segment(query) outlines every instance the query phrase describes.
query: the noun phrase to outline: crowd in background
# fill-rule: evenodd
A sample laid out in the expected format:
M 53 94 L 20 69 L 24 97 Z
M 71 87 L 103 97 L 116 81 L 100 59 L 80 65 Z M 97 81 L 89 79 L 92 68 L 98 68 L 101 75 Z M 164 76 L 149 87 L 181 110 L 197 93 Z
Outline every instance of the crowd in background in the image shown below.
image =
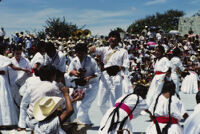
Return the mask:
M 36 70 L 48 61 L 59 71 L 55 71 L 57 76 L 56 81 L 70 88 L 77 88 L 77 86 L 65 81 L 69 81 L 68 77 L 72 75 L 77 76 L 76 72 L 73 72 L 72 65 L 77 66 L 76 56 L 81 60 L 81 56 L 85 57 L 89 54 L 88 58 L 91 59 L 90 65 L 95 68 L 90 67 L 91 75 L 88 74 L 88 81 L 92 80 L 93 76 L 103 80 L 101 73 L 105 70 L 105 68 L 99 48 L 104 47 L 108 47 L 110 44 L 109 36 L 92 37 L 82 37 L 74 39 L 73 37 L 69 37 L 68 39 L 59 37 L 49 37 L 48 35 L 43 39 L 38 38 L 35 34 L 26 34 L 23 32 L 16 33 L 12 38 L 7 38 L 5 29 L 1 28 L 0 35 L 1 54 L 11 59 L 20 55 L 19 60 L 23 58 L 24 61 L 22 66 L 12 61 L 12 64 L 27 70 L 21 70 L 28 74 L 26 78 L 27 79 L 34 73 L 43 73 Z M 125 90 L 119 97 L 125 94 L 132 93 L 133 89 L 136 85 L 141 85 L 149 88 L 155 74 L 154 70 L 156 61 L 157 60 L 156 49 L 159 45 L 164 48 L 163 55 L 170 60 L 175 56 L 179 56 L 182 64 L 185 69 L 176 71 L 185 72 L 179 75 L 183 85 L 183 82 L 191 73 L 195 75 L 192 77 L 194 81 L 190 81 L 195 83 L 191 91 L 184 91 L 184 88 L 179 85 L 178 90 L 182 90 L 186 93 L 197 93 L 199 88 L 198 84 L 200 72 L 199 65 L 200 67 L 200 35 L 194 34 L 192 30 L 182 36 L 178 33 L 164 33 L 161 28 L 149 27 L 145 26 L 145 28 L 138 34 L 125 33 L 121 34 L 121 39 L 118 44 L 118 47 L 127 50 L 128 61 L 126 71 L 122 76 L 124 80 L 121 90 Z M 87 113 L 91 104 L 97 95 L 102 93 L 98 89 L 98 85 L 96 82 L 96 85 L 91 82 L 92 87 L 88 87 L 80 86 L 89 89 L 86 90 L 77 92 L 85 97 L 79 97 L 73 90 L 72 96 L 76 94 L 75 97 L 72 97 L 75 101 L 82 99 L 80 104 L 77 107 L 77 111 L 81 111 Z M 8 78 L 12 96 L 14 101 L 14 105 L 18 106 L 17 115 L 21 114 L 21 101 L 23 100 L 25 92 L 21 93 L 17 96 L 14 92 L 19 91 L 20 87 L 22 87 L 26 80 L 25 79 L 24 74 L 17 73 L 15 77 L 11 76 L 12 72 L 10 70 Z M 34 61 L 34 56 L 35 58 L 39 51 L 41 60 L 38 65 L 38 63 Z M 12 85 L 12 81 L 20 81 L 23 77 L 23 84 L 19 83 L 16 88 L 16 83 Z M 77 116 L 81 119 L 83 115 L 87 116 L 89 115 L 77 112 Z M 95 47 L 98 53 L 92 53 L 90 48 Z M 174 55 L 174 52 L 178 47 L 180 55 Z M 87 124 L 91 124 L 88 116 L 88 119 L 83 119 Z M 92 92 L 89 90 L 91 88 L 95 88 L 98 90 Z M 7 124 L 10 125 L 17 125 L 18 123 L 16 118 L 14 124 Z M 86 112 L 84 107 L 80 110 L 82 106 L 87 106 Z M 93 99 L 87 96 L 88 94 L 93 96 Z M 79 72 L 83 72 L 85 76 L 84 70 L 79 70 Z M 18 55 L 17 51 L 23 52 Z M 19 128 L 26 128 L 26 126 L 22 126 Z M 57 57 L 58 54 L 58 63 L 56 63 Z M 105 114 L 106 110 L 101 112 Z M 6 125 L 2 122 L 0 125 Z M 177 92 L 178 99 L 180 97 Z M 65 99 L 69 99 L 65 95 Z M 70 107 L 69 103 L 66 107 Z M 86 44 L 86 46 L 82 45 L 80 44 Z M 41 80 L 42 76 L 39 75 Z M 67 76 L 66 73 L 70 73 Z M 86 66 L 81 64 L 81 66 Z M 114 101 L 118 99 L 117 97 Z M 80 54 L 80 56 L 76 55 Z

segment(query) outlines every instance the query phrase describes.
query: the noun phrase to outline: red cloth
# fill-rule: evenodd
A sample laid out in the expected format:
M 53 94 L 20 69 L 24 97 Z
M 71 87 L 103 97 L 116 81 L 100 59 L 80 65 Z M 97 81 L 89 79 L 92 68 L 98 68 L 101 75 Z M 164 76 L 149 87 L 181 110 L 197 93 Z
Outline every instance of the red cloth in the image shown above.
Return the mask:
M 160 123 L 168 123 L 169 121 L 169 117 L 159 116 L 160 117 L 156 117 L 157 122 Z M 173 117 L 171 117 L 171 123 L 174 124 L 178 124 L 178 119 L 177 119 Z M 154 121 L 153 121 L 154 123 L 156 122 Z
M 127 107 L 127 105 L 123 103 L 119 108 L 123 109 L 128 115 L 131 111 L 131 109 L 130 109 L 128 105 Z M 131 113 L 129 116 L 130 121 L 133 117 L 133 114 Z M 121 103 L 116 103 L 115 106 L 116 107 Z
M 34 69 L 32 67 L 32 73 L 35 73 Z
M 155 75 L 166 74 L 166 72 L 163 72 L 157 71 L 156 70 Z

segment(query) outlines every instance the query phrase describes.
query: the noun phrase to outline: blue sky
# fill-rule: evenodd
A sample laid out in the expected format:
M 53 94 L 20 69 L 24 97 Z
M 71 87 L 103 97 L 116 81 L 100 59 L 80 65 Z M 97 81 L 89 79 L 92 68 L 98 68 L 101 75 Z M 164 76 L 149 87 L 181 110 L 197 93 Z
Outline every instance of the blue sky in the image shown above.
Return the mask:
M 28 30 L 31 31 L 38 30 L 42 29 L 45 24 L 45 20 L 50 17 L 61 17 L 65 16 L 66 21 L 76 24 L 80 27 L 85 25 L 85 28 L 91 29 L 93 35 L 98 34 L 102 34 L 107 35 L 110 30 L 115 28 L 120 27 L 126 30 L 129 25 L 136 20 L 140 19 L 158 12 L 162 13 L 170 9 L 176 9 L 181 10 L 185 12 L 187 16 L 189 16 L 200 10 L 200 0 L 3 0 L 0 4 L 0 27 L 4 27 L 6 31 L 8 36 L 16 32 Z

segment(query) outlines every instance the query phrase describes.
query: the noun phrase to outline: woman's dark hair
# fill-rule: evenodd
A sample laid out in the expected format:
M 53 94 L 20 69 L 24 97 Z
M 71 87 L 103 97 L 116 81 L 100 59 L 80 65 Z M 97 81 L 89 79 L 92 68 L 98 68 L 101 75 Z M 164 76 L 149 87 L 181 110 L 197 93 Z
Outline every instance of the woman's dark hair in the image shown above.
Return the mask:
M 43 51 L 41 50 L 46 48 L 46 43 L 43 41 L 39 41 L 37 45 L 37 51 L 39 52 Z
M 45 48 L 46 52 L 53 51 L 57 50 L 56 49 L 53 43 L 52 42 L 48 42 L 47 44 L 46 42 Z
M 39 76 L 42 82 L 43 81 L 50 81 L 51 82 L 53 77 L 56 75 L 56 68 L 50 64 L 49 65 L 41 66 L 39 72 Z
M 170 93 L 168 108 L 168 111 L 169 121 L 162 130 L 162 134 L 164 130 L 165 132 L 165 134 L 169 133 L 168 132 L 168 129 L 171 125 L 171 105 L 172 97 L 175 93 L 175 85 L 173 81 L 166 81 L 163 86 L 162 91 L 158 96 L 156 99 L 156 100 L 153 111 L 153 116 L 155 117 L 155 112 L 159 97 L 164 93 L 168 93 L 166 92 Z M 156 119 L 155 118 L 155 123 L 157 132 L 159 134 L 161 134 L 161 132 L 160 128 Z
M 172 95 L 176 94 L 175 93 L 175 85 L 173 81 L 166 81 L 163 86 L 161 94 L 162 93 L 167 93 L 168 92 Z
M 143 86 L 137 85 L 134 90 L 134 92 L 125 96 L 117 106 L 110 114 L 105 124 L 101 129 L 102 131 L 107 123 L 108 119 L 111 118 L 111 121 L 110 126 L 108 130 L 108 132 L 112 131 L 112 130 L 116 129 L 116 128 L 118 124 L 119 123 L 120 123 L 119 130 L 121 130 L 122 129 L 124 124 L 128 118 L 130 116 L 137 106 L 139 102 L 139 96 L 145 94 L 147 91 L 145 87 Z M 120 122 L 119 121 L 119 109 L 125 100 L 131 95 L 133 94 L 136 94 L 137 96 L 137 101 L 135 105 L 128 115 Z M 117 121 L 115 116 L 115 115 L 117 115 Z
M 200 91 L 198 91 L 196 95 L 196 100 L 197 104 L 200 103 Z
M 172 51 L 173 56 L 180 56 L 181 52 L 181 51 L 177 46 L 173 51 L 173 53 Z
M 165 51 L 164 47 L 162 45 L 158 45 L 157 47 L 162 54 L 164 55 Z
M 0 54 L 3 55 L 4 55 L 5 49 L 6 49 L 5 45 L 0 43 Z
M 136 85 L 135 89 L 134 87 L 134 92 L 133 93 L 138 95 L 142 97 L 144 100 L 146 98 L 147 92 L 148 91 L 147 87 L 140 85 Z
M 13 51 L 22 51 L 22 45 L 16 45 L 13 47 Z
M 88 51 L 87 43 L 77 43 L 75 47 L 75 51 L 76 53 L 79 52 L 83 52 L 87 53 Z

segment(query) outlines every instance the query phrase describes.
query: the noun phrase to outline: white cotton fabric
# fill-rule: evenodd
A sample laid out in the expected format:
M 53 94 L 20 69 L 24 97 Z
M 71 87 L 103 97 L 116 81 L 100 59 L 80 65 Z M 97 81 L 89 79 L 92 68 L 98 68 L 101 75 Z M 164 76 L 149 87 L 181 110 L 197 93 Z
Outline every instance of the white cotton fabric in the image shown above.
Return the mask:
M 0 108 L 0 125 L 16 125 L 18 121 L 17 110 L 13 100 L 13 97 L 8 80 L 8 67 L 11 63 L 11 60 L 8 58 L 4 56 L 0 55 L 0 71 L 5 71 L 5 73 L 4 75 L 0 75 Z
M 106 71 L 102 72 L 101 79 L 99 85 L 99 95 L 98 104 L 103 115 L 104 114 L 105 114 L 107 110 L 113 106 L 116 100 L 124 94 L 126 94 L 125 91 L 128 91 L 122 88 L 124 83 L 126 84 L 126 82 L 122 82 L 124 81 L 123 76 L 126 75 L 126 72 L 129 66 L 128 52 L 125 49 L 116 47 L 113 49 L 112 49 L 109 47 L 103 47 L 99 48 L 96 48 L 96 54 L 102 56 L 102 61 L 104 62 L 106 58 L 109 54 L 116 50 L 116 51 L 109 59 L 106 63 L 104 63 L 104 68 L 109 67 L 114 65 L 126 67 L 125 72 L 121 71 L 115 76 L 109 76 Z M 127 80 L 126 78 L 125 80 Z
M 164 79 L 166 74 L 158 74 L 160 75 L 156 75 L 154 76 L 149 89 L 147 94 L 147 98 L 146 101 L 149 106 L 151 105 L 151 104 L 158 95 L 159 94 L 160 94 L 164 83 Z M 154 66 L 154 72 L 158 71 L 161 72 L 167 72 L 169 68 L 171 65 L 169 61 L 166 57 L 164 57 L 159 60 L 157 60 Z
M 179 120 L 181 120 L 183 115 L 184 115 L 185 111 L 184 107 L 181 101 L 174 95 L 171 99 L 172 99 L 171 104 L 171 117 L 174 117 L 178 119 Z M 161 95 L 158 100 L 157 106 L 155 112 L 155 116 L 163 116 L 168 117 L 168 110 L 169 98 L 164 97 L 166 96 Z M 168 130 L 168 134 L 181 134 L 183 133 L 182 126 L 181 128 L 180 124 L 171 124 L 170 128 Z M 156 134 L 157 132 L 156 128 L 154 123 L 152 122 L 148 127 L 146 131 L 146 134 Z M 164 128 L 166 124 L 162 123 L 158 123 L 162 132 L 163 127 Z M 153 110 L 154 106 L 153 104 L 151 108 L 150 106 L 150 110 L 153 114 Z M 155 104 L 155 100 L 153 103 Z
M 180 75 L 179 77 L 180 74 L 178 74 L 177 70 L 183 71 L 185 68 L 183 66 L 181 61 L 179 57 L 174 57 L 170 60 L 171 64 L 171 72 L 172 70 L 171 74 L 171 78 L 174 83 L 176 87 L 175 91 L 176 91 L 177 94 L 179 94 L 179 90 L 180 86 L 181 82 L 180 84 L 180 77 L 179 79 Z
M 116 107 L 113 107 L 109 109 L 103 117 L 100 123 L 100 127 L 98 133 L 99 134 L 116 134 L 116 133 L 118 129 L 120 124 L 118 124 L 117 128 L 114 130 L 108 133 L 108 129 L 109 129 L 112 116 L 109 119 L 109 116 L 111 113 L 115 108 Z M 139 99 L 139 103 L 138 103 L 136 108 L 133 112 L 132 115 L 133 113 L 133 120 L 139 116 L 140 112 L 146 109 L 148 109 L 148 107 L 145 101 L 146 100 L 143 100 L 140 96 Z M 137 95 L 133 94 L 131 95 L 127 98 L 126 99 L 124 102 L 124 104 L 125 104 L 132 110 L 136 104 L 137 100 Z M 133 132 L 133 131 L 130 119 L 128 118 L 123 127 L 123 129 L 127 129 L 131 132 Z M 127 115 L 127 114 L 124 110 L 120 109 L 119 110 L 119 121 L 122 121 Z M 121 102 L 121 101 L 125 96 L 121 97 L 115 102 L 117 103 Z M 126 132 L 124 132 L 124 134 L 129 134 Z M 101 128 L 104 127 L 104 128 L 102 131 Z M 117 118 L 117 115 L 116 116 Z
M 188 72 L 191 73 L 185 77 L 182 82 L 181 89 L 182 92 L 188 94 L 196 94 L 198 91 L 198 76 L 196 72 L 192 71 Z

